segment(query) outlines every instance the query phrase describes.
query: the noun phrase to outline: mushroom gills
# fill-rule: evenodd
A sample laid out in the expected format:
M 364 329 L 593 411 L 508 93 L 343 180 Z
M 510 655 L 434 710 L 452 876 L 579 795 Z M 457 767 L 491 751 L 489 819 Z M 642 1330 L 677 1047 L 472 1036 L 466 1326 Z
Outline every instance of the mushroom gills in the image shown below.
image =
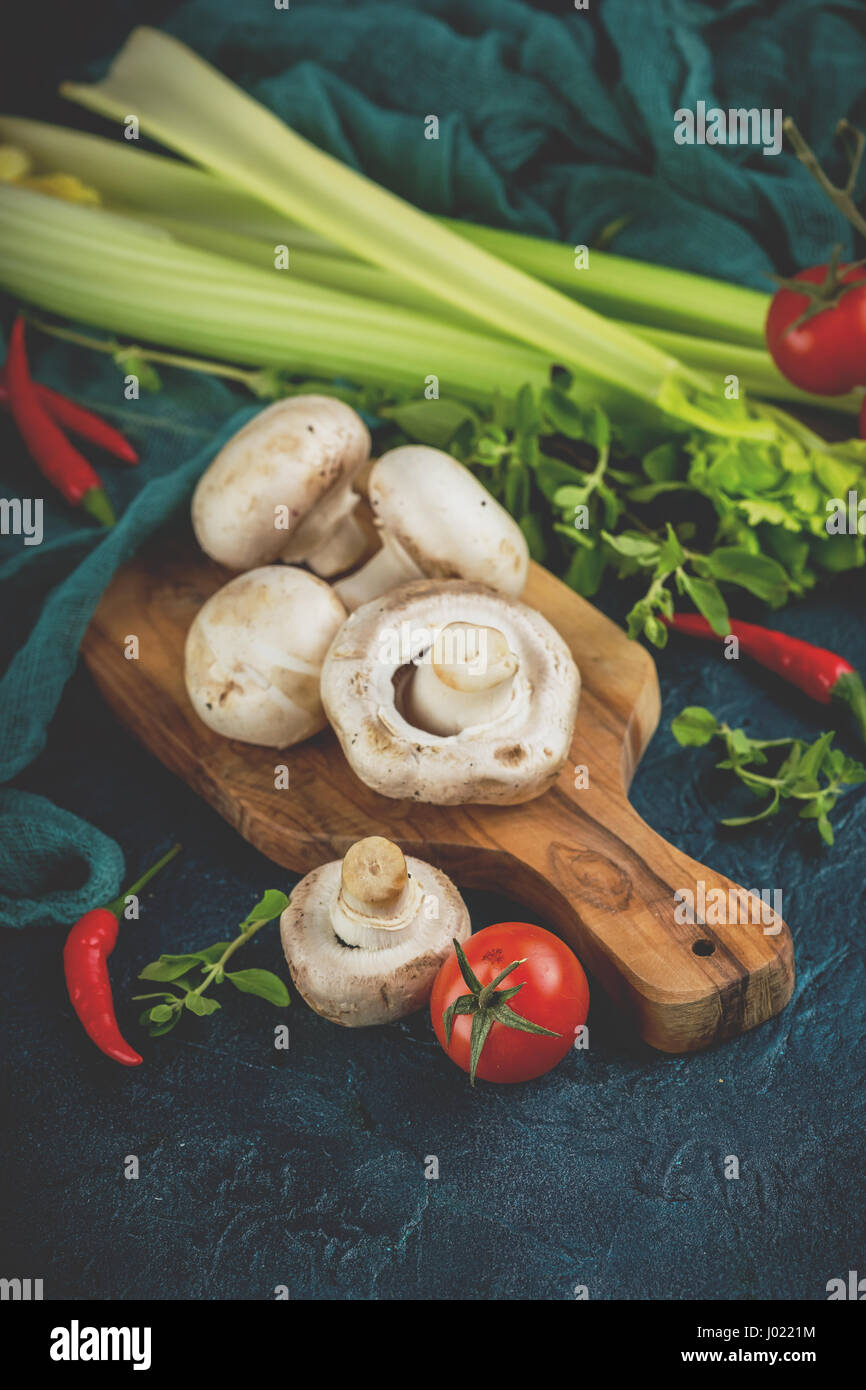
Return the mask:
M 489 724 L 505 712 L 512 700 L 519 663 L 503 633 L 495 628 L 456 622 L 447 625 L 437 634 L 431 647 L 401 690 L 407 722 L 426 732 L 441 736 L 452 736 L 464 730 Z

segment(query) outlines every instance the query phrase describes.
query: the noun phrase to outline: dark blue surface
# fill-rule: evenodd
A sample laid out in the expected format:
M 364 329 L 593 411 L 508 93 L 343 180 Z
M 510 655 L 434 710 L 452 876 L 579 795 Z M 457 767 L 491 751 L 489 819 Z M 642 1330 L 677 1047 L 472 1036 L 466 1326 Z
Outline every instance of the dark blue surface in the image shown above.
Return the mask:
M 794 999 L 782 1015 L 752 1034 L 705 1054 L 681 1058 L 656 1055 L 628 1033 L 598 987 L 593 990 L 590 1052 L 570 1054 L 546 1079 L 512 1088 L 476 1087 L 440 1053 L 424 1013 L 389 1029 L 342 1030 L 318 1018 L 295 996 L 287 1015 L 236 994 L 212 1020 L 187 1019 L 168 1039 L 142 1042 L 146 1065 L 128 1072 L 101 1058 L 83 1036 L 65 996 L 61 968 L 62 928 L 2 933 L 5 1005 L 0 1026 L 12 1120 L 4 1129 L 5 1268 L 44 1279 L 46 1297 L 260 1299 L 286 1284 L 294 1298 L 568 1298 L 584 1283 L 593 1298 L 824 1298 L 827 1279 L 864 1267 L 862 1174 L 866 1021 L 863 949 L 866 796 L 855 792 L 839 807 L 837 847 L 823 852 L 803 824 L 719 836 L 714 825 L 720 784 L 709 753 L 679 750 L 665 726 L 683 704 L 699 701 L 760 733 L 817 732 L 823 714 L 753 669 L 723 662 L 711 649 L 677 644 L 660 658 L 665 720 L 636 777 L 633 800 L 658 831 L 743 883 L 782 887 L 800 973 Z M 162 950 L 175 951 L 225 937 L 266 886 L 288 886 L 285 877 L 141 750 L 109 717 L 83 671 L 68 690 L 45 752 L 18 784 L 48 794 L 121 840 L 132 873 L 177 837 L 187 846 L 135 923 L 125 924 L 111 964 L 121 1021 L 137 1043 L 135 970 Z M 838 645 L 866 665 L 862 576 L 779 617 L 793 631 Z M 271 927 L 248 948 L 247 964 L 282 969 L 277 931 Z M 520 912 L 517 904 L 470 895 L 475 928 Z M 289 1053 L 274 1052 L 272 1029 L 279 1016 L 291 1025 Z M 739 1156 L 740 1180 L 724 1179 L 725 1157 Z M 423 1177 L 428 1154 L 439 1157 L 439 1181 Z M 124 1179 L 124 1159 L 140 1159 L 140 1178 Z

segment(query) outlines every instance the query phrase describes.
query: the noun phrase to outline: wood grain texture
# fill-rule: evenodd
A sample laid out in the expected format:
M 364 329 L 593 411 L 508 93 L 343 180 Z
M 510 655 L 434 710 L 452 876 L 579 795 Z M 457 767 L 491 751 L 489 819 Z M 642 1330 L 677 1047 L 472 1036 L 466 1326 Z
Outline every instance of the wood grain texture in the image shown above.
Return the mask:
M 369 834 L 387 835 L 408 852 L 444 868 L 460 886 L 505 890 L 523 903 L 527 914 L 561 934 L 654 1047 L 670 1052 L 690 1052 L 737 1035 L 777 1013 L 790 997 L 795 977 L 789 929 L 777 919 L 773 936 L 760 924 L 713 926 L 675 923 L 675 891 L 736 887 L 729 880 L 692 860 L 654 833 L 632 808 L 626 795 L 634 770 L 656 727 L 660 709 L 656 670 L 648 652 L 546 571 L 533 564 L 524 599 L 557 626 L 574 653 L 584 683 L 571 757 L 554 788 L 537 800 L 512 807 L 469 806 L 444 808 L 382 798 L 355 778 L 330 730 L 283 754 L 221 738 L 196 719 L 183 684 L 183 648 L 187 630 L 201 603 L 231 576 L 199 553 L 191 538 L 161 538 L 120 571 L 100 603 L 82 646 L 85 659 L 107 703 L 141 741 L 269 858 L 296 873 L 305 873 Z M 274 789 L 274 767 L 280 761 L 290 768 L 290 789 Z M 139 660 L 124 658 L 124 639 L 133 632 L 139 639 Z M 588 767 L 590 787 L 575 790 L 574 768 Z

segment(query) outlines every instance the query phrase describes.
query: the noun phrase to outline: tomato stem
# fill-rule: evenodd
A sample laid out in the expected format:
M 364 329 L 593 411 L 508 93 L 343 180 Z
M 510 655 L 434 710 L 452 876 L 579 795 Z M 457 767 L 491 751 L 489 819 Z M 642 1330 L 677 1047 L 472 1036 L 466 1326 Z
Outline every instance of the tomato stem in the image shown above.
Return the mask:
M 837 208 L 861 236 L 866 237 L 866 221 L 855 204 L 852 196 L 866 144 L 866 137 L 846 120 L 841 120 L 837 125 L 836 134 L 844 139 L 848 150 L 850 167 L 848 180 L 844 186 L 835 185 L 826 174 L 816 156 L 790 116 L 783 121 L 783 127 L 798 158 Z M 854 135 L 854 148 L 851 152 L 849 138 Z
M 470 1084 L 474 1086 L 477 1067 L 482 1051 L 494 1022 L 498 1022 L 511 1029 L 554 1037 L 562 1035 L 532 1022 L 512 1010 L 509 1001 L 523 988 L 522 984 L 499 990 L 497 986 L 519 966 L 525 963 L 526 959 L 516 960 L 506 967 L 486 986 L 482 986 L 470 965 L 459 941 L 455 937 L 453 941 L 460 970 L 470 992 L 455 999 L 443 1012 L 443 1023 L 446 1041 L 446 1048 L 450 1048 L 453 1020 L 456 1015 L 472 1015 L 470 1041 Z
M 813 317 L 827 309 L 835 307 L 848 292 L 866 286 L 866 274 L 861 280 L 847 280 L 850 271 L 866 267 L 866 259 L 840 266 L 842 246 L 837 244 L 833 249 L 823 281 L 817 282 L 794 277 L 771 276 L 780 288 L 807 298 L 807 307 L 785 330 L 785 336 L 794 332 Z

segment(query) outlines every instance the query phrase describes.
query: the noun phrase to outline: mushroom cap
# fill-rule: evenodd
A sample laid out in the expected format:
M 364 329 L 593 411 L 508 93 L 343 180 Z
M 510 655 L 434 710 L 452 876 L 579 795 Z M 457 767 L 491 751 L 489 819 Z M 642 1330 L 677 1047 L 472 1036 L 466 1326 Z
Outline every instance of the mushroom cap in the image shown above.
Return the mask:
M 303 395 L 280 400 L 259 413 L 222 447 L 199 481 L 192 498 L 192 523 L 199 545 L 209 556 L 232 570 L 245 570 L 277 561 L 300 562 L 319 547 L 346 512 L 347 486 L 369 457 L 370 435 L 358 414 L 340 400 L 318 395 Z M 277 506 L 287 508 L 289 525 L 277 527 Z
M 188 632 L 185 650 L 185 682 L 195 713 L 218 734 L 244 742 L 281 748 L 310 737 L 326 724 L 319 691 L 320 668 L 329 644 L 347 614 L 328 584 L 303 570 L 285 566 L 257 568 L 233 579 L 209 598 L 197 614 Z
M 340 892 L 342 862 L 337 859 L 309 873 L 292 892 L 291 901 L 281 916 L 280 928 L 283 947 L 295 987 L 314 1010 L 331 1021 L 350 1027 L 390 1023 L 424 1006 L 429 997 L 437 972 L 452 949 L 452 938 L 464 941 L 471 932 L 470 916 L 456 887 L 444 873 L 421 860 L 406 856 L 406 869 L 422 890 L 424 905 L 413 921 L 408 938 L 378 951 L 343 945 L 333 929 L 330 911 Z M 430 910 L 433 898 L 438 906 L 438 916 Z
M 580 675 L 566 643 L 541 614 L 478 583 L 418 580 L 382 596 L 356 610 L 337 632 L 322 668 L 322 701 L 350 765 L 362 781 L 384 796 L 441 804 L 481 803 L 514 804 L 540 795 L 554 782 L 569 753 L 579 697 Z M 409 663 L 428 653 L 437 631 L 457 621 L 500 630 L 519 662 L 507 708 L 489 722 L 444 737 L 413 727 L 399 711 L 398 687 L 413 671 Z
M 422 574 L 431 578 L 458 578 L 481 582 L 500 592 L 519 598 L 526 584 L 529 561 L 528 544 L 519 526 L 464 465 L 449 454 L 427 446 L 406 445 L 384 453 L 375 464 L 369 478 L 369 500 L 379 526 L 390 534 Z

